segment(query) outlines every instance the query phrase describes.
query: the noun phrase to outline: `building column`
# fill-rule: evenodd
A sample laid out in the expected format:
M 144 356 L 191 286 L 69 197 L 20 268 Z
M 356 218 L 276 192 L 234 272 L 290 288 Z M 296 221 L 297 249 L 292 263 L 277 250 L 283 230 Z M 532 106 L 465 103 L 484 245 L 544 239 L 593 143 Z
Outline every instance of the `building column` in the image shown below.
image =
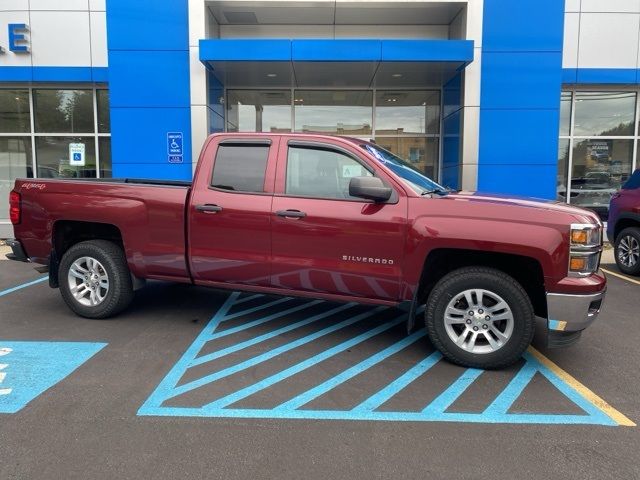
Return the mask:
M 478 186 L 480 190 L 553 199 L 556 195 L 557 157 L 560 96 L 562 81 L 562 59 L 564 16 L 564 2 L 556 0 L 484 0 L 482 44 L 482 76 L 478 170 Z

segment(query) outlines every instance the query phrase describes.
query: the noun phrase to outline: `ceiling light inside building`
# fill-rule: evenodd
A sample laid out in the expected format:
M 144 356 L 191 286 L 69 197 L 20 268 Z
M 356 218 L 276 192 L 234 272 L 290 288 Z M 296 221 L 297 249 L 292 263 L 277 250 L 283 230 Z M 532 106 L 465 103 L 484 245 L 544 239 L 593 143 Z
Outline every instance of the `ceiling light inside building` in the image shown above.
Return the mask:
M 267 77 L 272 78 L 278 77 L 277 76 L 277 74 L 275 73 L 269 73 L 268 72 Z
M 400 73 L 396 73 L 391 75 L 393 76 L 391 77 L 396 78 L 401 78 L 403 75 Z

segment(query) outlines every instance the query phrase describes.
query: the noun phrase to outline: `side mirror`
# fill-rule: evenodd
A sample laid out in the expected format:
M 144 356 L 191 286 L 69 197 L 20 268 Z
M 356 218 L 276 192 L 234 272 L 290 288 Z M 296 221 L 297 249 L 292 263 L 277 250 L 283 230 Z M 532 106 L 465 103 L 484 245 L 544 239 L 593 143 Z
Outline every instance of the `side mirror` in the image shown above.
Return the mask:
M 375 202 L 383 202 L 389 200 L 392 194 L 392 189 L 385 185 L 380 178 L 368 176 L 366 177 L 352 177 L 349 184 L 349 195 L 356 197 L 372 200 Z

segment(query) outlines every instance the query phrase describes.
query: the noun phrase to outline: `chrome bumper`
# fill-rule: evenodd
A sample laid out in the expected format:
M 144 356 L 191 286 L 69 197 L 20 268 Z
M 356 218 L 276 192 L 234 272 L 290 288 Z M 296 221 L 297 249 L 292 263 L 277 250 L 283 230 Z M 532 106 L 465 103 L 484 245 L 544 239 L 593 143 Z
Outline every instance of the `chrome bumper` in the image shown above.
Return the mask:
M 588 327 L 599 315 L 606 292 L 604 289 L 603 291 L 595 294 L 583 295 L 548 293 L 547 294 L 548 328 L 549 332 L 578 332 Z

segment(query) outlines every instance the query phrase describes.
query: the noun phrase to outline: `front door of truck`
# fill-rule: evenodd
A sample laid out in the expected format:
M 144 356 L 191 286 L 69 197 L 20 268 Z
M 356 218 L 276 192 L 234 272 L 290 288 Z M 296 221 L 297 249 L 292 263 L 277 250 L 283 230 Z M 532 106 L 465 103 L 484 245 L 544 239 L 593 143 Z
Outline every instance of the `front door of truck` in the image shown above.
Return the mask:
M 205 151 L 201 160 L 202 168 L 198 171 L 189 208 L 189 224 L 190 266 L 193 279 L 199 284 L 225 283 L 269 286 L 271 255 L 271 207 L 274 182 L 275 160 L 277 153 L 277 138 L 272 141 L 269 137 L 248 137 L 244 139 L 236 137 L 223 138 L 215 145 L 210 145 Z
M 357 156 L 355 143 L 351 149 L 347 145 L 305 142 L 289 137 L 281 140 L 275 193 L 272 208 L 272 237 L 273 263 L 271 281 L 273 287 L 391 300 L 398 300 L 403 248 L 406 228 L 407 202 L 403 192 L 396 188 L 390 201 L 378 204 L 349 196 L 349 182 L 352 177 L 378 175 L 373 168 Z

